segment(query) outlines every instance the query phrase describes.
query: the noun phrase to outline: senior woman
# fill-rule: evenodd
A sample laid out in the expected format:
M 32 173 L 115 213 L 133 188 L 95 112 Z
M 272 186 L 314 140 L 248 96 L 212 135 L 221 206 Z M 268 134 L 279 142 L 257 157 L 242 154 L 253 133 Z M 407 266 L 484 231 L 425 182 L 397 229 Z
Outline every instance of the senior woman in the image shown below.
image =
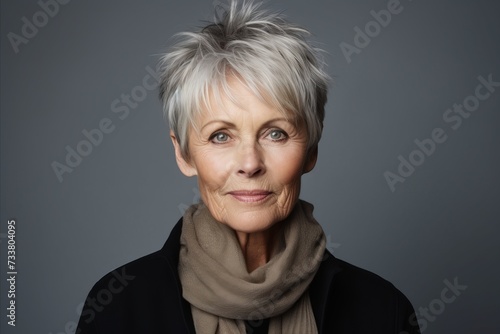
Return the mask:
M 197 177 L 202 201 L 190 207 L 175 227 L 161 250 L 121 267 L 102 278 L 89 293 L 76 333 L 408 333 L 417 333 L 418 329 L 411 304 L 395 287 L 380 277 L 335 258 L 325 248 L 325 237 L 321 226 L 313 219 L 313 206 L 299 199 L 301 176 L 315 167 L 322 130 L 328 79 L 315 50 L 306 40 L 307 31 L 289 23 L 280 16 L 263 10 L 257 4 L 233 2 L 217 21 L 196 32 L 187 32 L 161 60 L 162 78 L 160 93 L 171 129 L 170 133 L 178 166 L 184 175 Z

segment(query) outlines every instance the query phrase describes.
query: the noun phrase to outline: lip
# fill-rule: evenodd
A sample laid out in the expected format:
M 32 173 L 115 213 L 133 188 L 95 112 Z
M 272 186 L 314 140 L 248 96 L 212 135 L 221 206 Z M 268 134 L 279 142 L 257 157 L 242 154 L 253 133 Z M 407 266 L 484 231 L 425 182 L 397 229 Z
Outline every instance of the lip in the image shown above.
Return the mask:
M 250 203 L 260 202 L 265 200 L 271 193 L 271 192 L 264 190 L 235 190 L 237 191 L 232 191 L 227 193 L 236 199 L 241 202 Z

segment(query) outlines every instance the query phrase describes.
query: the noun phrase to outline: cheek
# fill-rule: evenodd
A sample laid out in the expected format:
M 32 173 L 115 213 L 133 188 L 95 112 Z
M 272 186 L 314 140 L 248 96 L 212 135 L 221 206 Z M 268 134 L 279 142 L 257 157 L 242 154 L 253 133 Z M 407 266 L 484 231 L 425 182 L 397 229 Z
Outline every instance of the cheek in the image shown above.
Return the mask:
M 269 156 L 268 172 L 270 172 L 275 180 L 284 186 L 288 185 L 293 186 L 300 183 L 300 180 L 303 173 L 304 163 L 304 155 L 302 150 L 291 149 L 289 150 L 277 150 L 271 154 Z
M 215 154 L 212 152 L 197 152 L 196 157 L 194 160 L 196 167 L 200 189 L 204 189 L 207 191 L 212 191 L 222 187 L 226 183 L 229 173 L 229 164 L 222 154 Z

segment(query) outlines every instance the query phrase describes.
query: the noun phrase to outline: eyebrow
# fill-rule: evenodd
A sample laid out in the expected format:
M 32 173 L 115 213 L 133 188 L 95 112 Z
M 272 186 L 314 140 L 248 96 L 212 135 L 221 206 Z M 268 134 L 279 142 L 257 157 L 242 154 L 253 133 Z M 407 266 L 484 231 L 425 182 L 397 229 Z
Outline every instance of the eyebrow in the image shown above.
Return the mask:
M 214 123 L 221 123 L 227 126 L 228 127 L 232 127 L 232 128 L 236 127 L 234 123 L 227 121 L 223 120 L 219 120 L 215 119 L 217 120 L 212 120 L 203 125 L 200 129 L 200 131 L 203 131 L 204 128 Z M 278 117 L 265 122 L 262 126 L 266 126 L 272 123 L 277 122 L 283 121 L 293 125 L 295 124 L 290 120 L 286 118 L 282 117 Z

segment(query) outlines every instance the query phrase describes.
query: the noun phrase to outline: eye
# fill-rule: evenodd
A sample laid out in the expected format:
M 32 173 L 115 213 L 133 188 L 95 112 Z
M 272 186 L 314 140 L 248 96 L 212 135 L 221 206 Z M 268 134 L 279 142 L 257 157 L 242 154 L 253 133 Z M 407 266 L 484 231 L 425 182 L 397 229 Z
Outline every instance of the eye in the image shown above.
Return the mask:
M 214 143 L 223 143 L 228 141 L 229 140 L 229 136 L 225 133 L 221 132 L 218 132 L 214 134 L 210 137 L 210 140 Z
M 275 141 L 281 141 L 286 139 L 287 137 L 286 133 L 284 131 L 276 129 L 269 131 L 268 137 L 272 140 Z

